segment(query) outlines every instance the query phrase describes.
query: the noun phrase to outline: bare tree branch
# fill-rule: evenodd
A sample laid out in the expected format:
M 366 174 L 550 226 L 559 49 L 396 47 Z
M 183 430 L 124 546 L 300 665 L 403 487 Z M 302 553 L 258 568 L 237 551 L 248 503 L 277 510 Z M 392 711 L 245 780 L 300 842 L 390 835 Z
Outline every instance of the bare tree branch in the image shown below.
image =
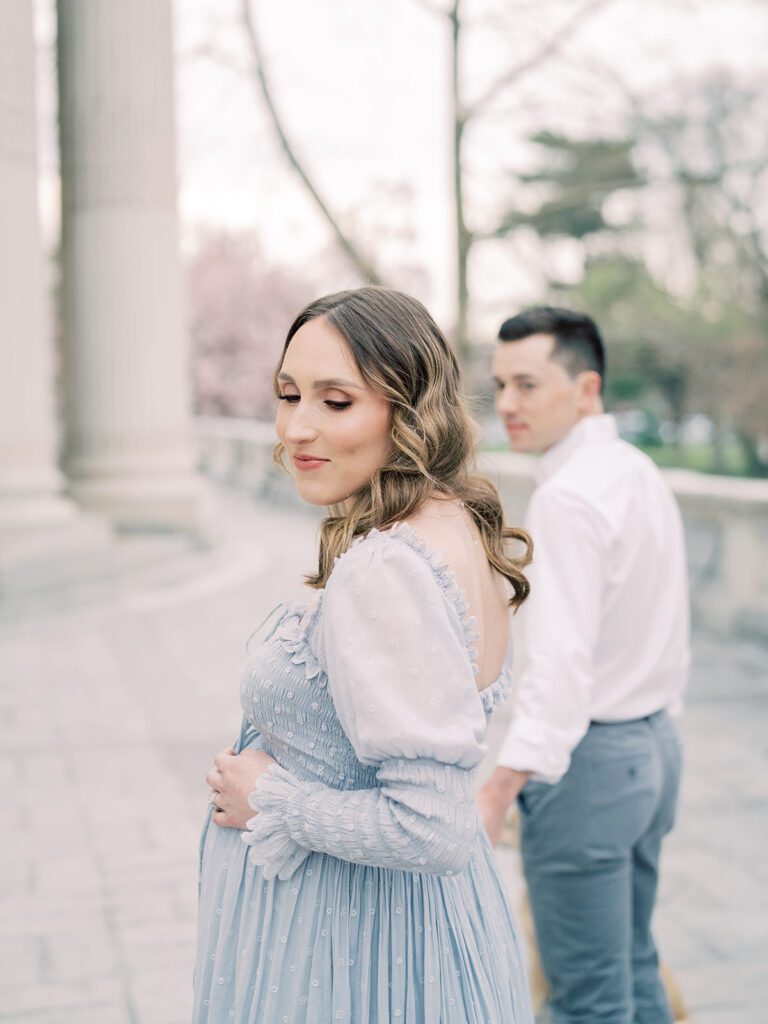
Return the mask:
M 469 254 L 472 244 L 472 237 L 465 220 L 464 179 L 462 156 L 466 120 L 463 114 L 461 99 L 461 0 L 452 0 L 449 16 L 451 28 L 451 103 L 453 130 L 452 147 L 452 161 L 455 216 L 456 220 L 457 296 L 455 340 L 460 359 L 466 360 L 469 353 L 469 295 L 468 264 Z
M 381 280 L 374 266 L 342 228 L 310 177 L 288 138 L 275 104 L 265 70 L 263 54 L 251 7 L 251 0 L 242 0 L 242 19 L 253 59 L 253 71 L 274 129 L 286 158 L 295 171 L 341 247 L 363 279 L 372 284 L 380 284 Z
M 638 118 L 643 104 L 643 96 L 630 86 L 626 79 L 613 67 L 604 61 L 596 58 L 580 55 L 577 63 L 576 59 L 564 58 L 566 64 L 573 66 L 578 65 L 579 70 L 588 72 L 596 79 L 605 79 L 612 84 L 628 104 L 634 118 Z
M 768 257 L 763 240 L 760 219 L 755 214 L 755 205 L 745 201 L 726 189 L 721 178 L 716 186 L 716 190 L 726 202 L 733 214 L 740 214 L 747 225 L 747 230 L 744 237 L 740 238 L 732 232 L 734 241 L 739 248 L 746 251 L 757 272 L 760 282 L 760 291 L 764 302 L 768 303 Z
M 246 67 L 244 63 L 238 63 L 233 54 L 210 43 L 204 43 L 190 48 L 179 55 L 179 62 L 201 60 L 208 61 L 212 64 L 251 81 L 253 76 L 253 68 L 251 62 Z
M 533 70 L 544 60 L 556 52 L 565 39 L 584 23 L 595 15 L 612 0 L 589 0 L 562 25 L 537 51 L 520 63 L 509 69 L 502 75 L 473 103 L 466 108 L 464 116 L 467 120 L 475 115 L 501 92 Z

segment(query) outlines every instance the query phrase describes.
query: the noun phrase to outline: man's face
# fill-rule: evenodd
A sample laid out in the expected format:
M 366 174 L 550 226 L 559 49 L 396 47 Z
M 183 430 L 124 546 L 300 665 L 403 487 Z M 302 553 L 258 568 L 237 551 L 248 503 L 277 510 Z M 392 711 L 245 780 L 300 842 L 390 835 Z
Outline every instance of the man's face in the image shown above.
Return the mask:
M 504 424 L 513 450 L 523 452 L 543 452 L 564 438 L 578 421 L 592 409 L 596 374 L 587 371 L 572 378 L 562 364 L 551 358 L 555 340 L 551 334 L 536 334 L 518 341 L 502 342 L 497 345 L 493 358 L 493 373 L 497 390 L 495 406 Z

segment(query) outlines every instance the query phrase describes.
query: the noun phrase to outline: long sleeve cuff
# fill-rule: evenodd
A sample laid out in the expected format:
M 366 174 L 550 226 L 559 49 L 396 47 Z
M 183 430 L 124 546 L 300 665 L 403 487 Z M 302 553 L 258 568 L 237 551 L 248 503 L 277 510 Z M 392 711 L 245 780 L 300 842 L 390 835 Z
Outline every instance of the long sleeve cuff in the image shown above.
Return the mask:
M 258 778 L 254 791 L 249 795 L 248 804 L 258 813 L 247 822 L 248 831 L 241 834 L 243 841 L 249 845 L 248 858 L 253 864 L 262 866 L 264 878 L 268 880 L 277 877 L 281 880 L 287 880 L 312 851 L 299 843 L 300 833 L 296 827 L 291 834 L 291 820 L 299 818 L 302 812 L 299 803 L 306 798 L 308 790 L 323 788 L 319 785 L 302 784 L 289 772 L 277 765 L 273 765 Z
M 250 847 L 249 860 L 263 867 L 264 878 L 288 879 L 311 851 L 329 854 L 340 859 L 382 867 L 426 873 L 453 875 L 465 869 L 480 825 L 474 798 L 475 771 L 424 759 L 391 759 L 381 765 L 379 772 L 380 788 L 336 791 L 320 783 L 301 782 L 283 768 L 274 765 L 260 777 L 248 801 L 259 813 L 247 823 L 249 831 L 241 836 Z

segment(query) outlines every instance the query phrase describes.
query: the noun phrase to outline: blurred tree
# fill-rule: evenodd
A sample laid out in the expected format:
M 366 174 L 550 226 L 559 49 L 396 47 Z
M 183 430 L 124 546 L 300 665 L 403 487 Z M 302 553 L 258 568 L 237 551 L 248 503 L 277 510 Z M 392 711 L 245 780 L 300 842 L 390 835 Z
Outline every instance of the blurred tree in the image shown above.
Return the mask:
M 634 139 L 572 138 L 546 130 L 533 134 L 529 140 L 544 150 L 544 166 L 537 172 L 520 174 L 517 179 L 524 184 L 540 186 L 545 196 L 542 202 L 528 213 L 515 208 L 503 213 L 493 236 L 505 237 L 521 226 L 529 226 L 543 239 L 566 237 L 582 240 L 590 235 L 606 231 L 616 232 L 617 226 L 605 219 L 605 200 L 619 190 L 640 188 L 646 181 L 633 162 Z
M 526 213 L 515 213 L 506 220 L 509 233 L 523 226 L 533 227 L 542 238 L 609 236 L 614 230 L 604 216 L 605 203 L 612 191 L 611 166 L 615 160 L 616 189 L 646 189 L 650 203 L 664 190 L 673 194 L 672 215 L 678 219 L 677 232 L 687 238 L 691 269 L 687 287 L 672 290 L 646 268 L 641 245 L 630 256 L 617 244 L 586 262 L 584 277 L 577 288 L 551 287 L 554 296 L 589 310 L 600 322 L 609 341 L 612 370 L 609 394 L 615 399 L 655 394 L 662 398 L 668 415 L 678 426 L 686 412 L 704 412 L 715 426 L 715 469 L 724 469 L 723 430 L 736 431 L 750 473 L 768 476 L 768 406 L 755 382 L 768 376 L 768 250 L 766 246 L 765 210 L 768 199 L 768 140 L 750 129 L 768 105 L 768 90 L 747 88 L 719 75 L 677 90 L 675 114 L 637 119 L 634 140 L 618 140 L 614 147 L 602 140 L 576 140 L 545 134 L 532 137 L 544 147 L 543 169 L 520 178 L 534 186 L 547 185 L 546 197 Z M 584 183 L 578 170 L 585 157 L 589 176 Z M 648 225 L 635 239 L 647 243 L 650 232 Z M 643 160 L 643 172 L 631 170 Z
M 541 272 L 555 295 L 567 293 L 546 264 L 558 265 L 558 254 L 580 255 L 584 273 L 580 288 L 569 293 L 598 315 L 611 341 L 614 395 L 653 395 L 676 424 L 690 411 L 705 411 L 716 425 L 738 432 L 753 472 L 767 472 L 768 408 L 755 385 L 756 370 L 763 372 L 768 358 L 768 252 L 765 217 L 768 200 L 768 141 L 754 126 L 766 121 L 768 91 L 716 76 L 700 81 L 665 83 L 662 103 L 652 96 L 632 97 L 612 71 L 612 95 L 626 94 L 632 109 L 625 135 L 580 137 L 558 128 L 533 132 L 528 140 L 541 152 L 540 166 L 511 173 L 506 209 L 477 201 L 480 194 L 467 169 L 468 128 L 485 115 L 499 114 L 498 99 L 508 97 L 528 74 L 541 71 L 587 21 L 607 7 L 611 0 L 570 0 L 543 15 L 539 6 L 519 0 L 497 12 L 515 23 L 520 15 L 531 16 L 515 39 L 518 52 L 496 76 L 489 69 L 485 85 L 471 96 L 463 67 L 467 38 L 480 24 L 467 0 L 412 0 L 444 23 L 450 43 L 453 190 L 455 212 L 456 298 L 455 341 L 464 360 L 470 352 L 470 256 L 480 244 L 536 238 Z M 257 29 L 257 0 L 239 0 L 254 77 L 282 149 L 332 231 L 337 247 L 363 281 L 382 279 L 356 240 L 370 235 L 367 216 L 332 209 L 297 156 L 273 99 Z M 651 250 L 679 248 L 680 238 L 686 238 L 691 270 L 682 286 L 679 265 L 667 277 Z M 670 223 L 646 215 L 660 195 Z M 613 213 L 622 207 L 634 213 L 620 222 Z M 595 62 L 578 58 L 581 73 Z M 377 259 L 387 247 L 377 241 Z
M 273 96 L 267 73 L 255 16 L 256 0 L 242 0 L 241 6 L 243 22 L 252 60 L 252 72 L 282 150 L 291 166 L 297 174 L 315 206 L 329 227 L 334 238 L 364 282 L 372 284 L 382 284 L 378 270 L 349 230 L 343 226 L 339 217 L 332 209 L 327 197 L 323 196 L 305 164 L 299 157 L 284 125 Z
M 187 267 L 187 308 L 192 351 L 192 367 L 195 407 L 197 414 L 265 418 L 273 414 L 272 379 L 287 328 L 300 308 L 315 296 L 315 284 L 265 260 L 254 233 L 235 235 L 220 231 L 204 235 Z
M 533 51 L 517 62 L 506 68 L 473 101 L 465 97 L 462 74 L 462 36 L 465 26 L 461 0 L 451 0 L 445 7 L 435 0 L 414 0 L 424 9 L 446 20 L 450 30 L 452 137 L 452 162 L 455 217 L 456 299 L 454 338 L 460 357 L 466 361 L 469 351 L 470 289 L 468 275 L 470 252 L 475 243 L 486 239 L 487 235 L 472 230 L 467 221 L 464 152 L 466 132 L 471 121 L 480 115 L 500 96 L 530 73 L 537 70 L 569 40 L 582 24 L 613 0 L 583 0 L 567 18 L 535 45 Z M 319 212 L 329 226 L 336 241 L 363 280 L 372 283 L 381 283 L 383 278 L 363 249 L 350 224 L 343 225 L 339 214 L 321 193 L 305 162 L 300 160 L 275 102 L 266 69 L 256 20 L 257 0 L 241 0 L 242 20 L 252 62 L 252 72 L 280 146 Z
M 471 228 L 467 213 L 467 187 L 465 165 L 466 140 L 471 122 L 482 115 L 505 93 L 531 73 L 537 71 L 571 39 L 579 28 L 613 0 L 587 0 L 577 5 L 569 16 L 535 45 L 531 52 L 505 69 L 485 87 L 479 95 L 471 99 L 466 94 L 462 62 L 463 37 L 466 30 L 463 0 L 451 0 L 444 6 L 437 0 L 413 0 L 426 10 L 446 20 L 449 26 L 451 81 L 452 148 L 451 154 L 455 219 L 456 286 L 455 342 L 460 356 L 466 364 L 470 353 L 470 304 L 471 294 L 469 276 L 470 257 L 474 245 L 491 237 L 498 237 L 504 231 L 483 232 Z
M 637 119 L 638 144 L 649 149 L 647 160 L 657 163 L 656 179 L 677 187 L 681 222 L 687 233 L 690 250 L 700 278 L 716 292 L 753 307 L 768 304 L 768 137 L 754 128 L 768 119 L 768 85 L 743 83 L 721 72 L 681 85 L 675 90 L 674 111 Z
M 676 111 L 648 120 L 640 137 L 663 166 L 661 177 L 678 191 L 681 224 L 685 230 L 694 268 L 692 300 L 703 311 L 711 329 L 695 347 L 692 397 L 698 408 L 707 413 L 717 425 L 734 429 L 740 442 L 748 469 L 754 475 L 768 475 L 768 407 L 757 381 L 768 379 L 768 138 L 754 127 L 768 118 L 768 88 L 765 83 L 745 84 L 719 72 L 678 91 Z
M 221 230 L 201 234 L 192 256 L 187 261 L 187 303 L 192 353 L 193 390 L 197 414 L 269 419 L 274 413 L 272 378 L 288 327 L 302 307 L 319 294 L 358 283 L 343 253 L 331 244 L 311 268 L 297 275 L 294 269 L 279 266 L 264 256 L 255 231 L 234 234 Z M 407 214 L 411 197 L 401 192 L 394 196 L 383 184 L 377 190 L 378 205 L 373 201 L 366 210 L 366 227 L 376 235 L 383 251 L 391 249 L 390 270 L 393 285 L 415 294 L 426 291 L 427 282 L 422 268 L 402 260 L 403 242 L 410 230 Z M 402 224 L 390 215 L 393 201 L 404 214 Z
M 600 324 L 606 339 L 609 369 L 606 394 L 610 404 L 635 403 L 651 394 L 661 399 L 663 414 L 678 425 L 689 410 L 688 402 L 691 383 L 689 351 L 691 337 L 701 333 L 696 314 L 684 306 L 655 281 L 641 260 L 620 256 L 603 256 L 589 262 L 581 283 L 576 288 L 552 290 L 556 302 L 588 310 Z

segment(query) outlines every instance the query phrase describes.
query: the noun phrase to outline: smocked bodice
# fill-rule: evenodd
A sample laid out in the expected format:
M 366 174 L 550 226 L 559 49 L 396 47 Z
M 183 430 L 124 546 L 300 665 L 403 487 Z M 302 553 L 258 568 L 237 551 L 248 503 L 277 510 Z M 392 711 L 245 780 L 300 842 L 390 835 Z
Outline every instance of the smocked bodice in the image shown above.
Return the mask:
M 367 788 L 377 785 L 375 767 L 361 763 L 341 725 L 328 685 L 326 654 L 322 647 L 325 590 L 320 590 L 307 602 L 294 602 L 278 607 L 268 636 L 248 661 L 241 685 L 241 698 L 244 714 L 259 734 L 258 745 L 300 779 L 316 781 L 337 789 Z M 476 672 L 476 631 L 464 597 L 450 571 L 441 561 L 439 555 L 430 551 L 413 530 L 403 524 L 386 532 L 387 543 L 405 544 L 427 563 L 442 596 L 460 628 L 471 663 Z M 505 699 L 510 685 L 510 669 L 506 664 L 497 679 L 477 694 L 487 716 Z M 383 538 L 385 533 L 374 530 L 372 534 Z M 371 539 L 371 533 L 355 544 Z

